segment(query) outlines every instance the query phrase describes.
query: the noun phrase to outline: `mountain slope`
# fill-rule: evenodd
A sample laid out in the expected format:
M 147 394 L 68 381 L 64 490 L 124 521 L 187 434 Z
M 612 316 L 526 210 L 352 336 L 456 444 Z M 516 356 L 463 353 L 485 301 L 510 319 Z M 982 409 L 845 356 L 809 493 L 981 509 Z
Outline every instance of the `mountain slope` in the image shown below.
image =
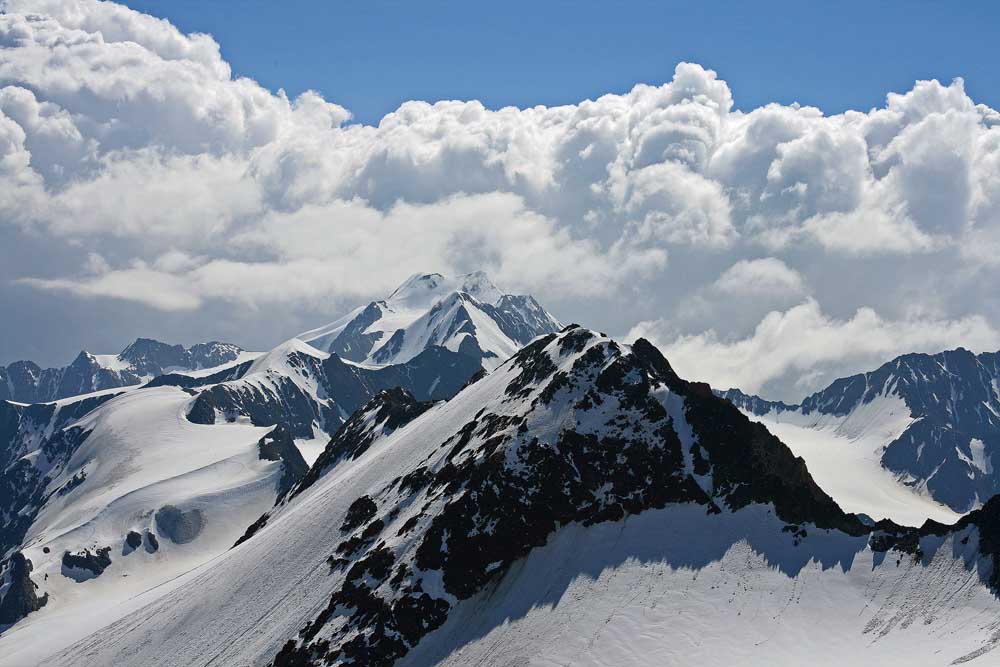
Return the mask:
M 994 467 L 994 457 L 1000 457 L 1000 353 L 973 354 L 961 348 L 934 355 L 910 354 L 896 358 L 871 372 L 836 380 L 829 387 L 806 398 L 800 405 L 771 402 L 733 390 L 720 393 L 742 409 L 772 427 L 784 429 L 791 446 L 796 440 L 826 438 L 829 447 L 842 447 L 848 456 L 862 456 L 889 473 L 878 480 L 878 468 L 861 474 L 870 482 L 886 487 L 886 493 L 896 494 L 896 488 L 907 489 L 920 496 L 930 498 L 958 513 L 974 509 L 1000 490 L 1000 468 Z
M 300 339 L 321 350 L 336 354 L 345 360 L 372 366 L 406 363 L 430 346 L 437 346 L 479 359 L 487 369 L 493 368 L 537 336 L 556 331 L 562 326 L 530 296 L 502 294 L 483 272 L 477 272 L 453 279 L 437 274 L 416 274 L 408 279 L 387 298 L 356 310 L 332 324 L 301 334 Z
M 244 352 L 235 345 L 215 342 L 197 344 L 187 348 L 177 345 L 171 345 L 140 337 L 117 355 L 94 355 L 83 350 L 67 367 L 42 369 L 32 361 L 19 361 L 0 368 L 0 399 L 26 403 L 41 403 L 102 390 L 140 384 L 154 377 L 173 371 L 191 371 L 216 367 L 239 359 Z
M 249 524 L 304 475 L 323 444 L 312 445 L 325 429 L 335 430 L 355 409 L 383 390 L 402 387 L 425 400 L 442 400 L 455 394 L 481 368 L 477 359 L 431 346 L 406 363 L 365 369 L 294 339 L 260 356 L 196 372 L 163 374 L 144 384 L 32 405 L 0 401 L 0 566 L 16 567 L 17 580 L 31 582 L 47 600 L 46 607 L 12 602 L 30 592 L 24 583 L 12 595 L 0 590 L 0 603 L 20 612 L 5 614 L 5 626 L 28 614 L 89 623 L 143 589 L 160 585 L 229 549 Z M 25 579 L 21 558 L 31 565 L 34 579 Z
M 593 332 L 575 328 L 541 338 L 447 402 L 426 406 L 404 394 L 381 392 L 340 429 L 304 480 L 250 528 L 239 546 L 162 590 L 152 590 L 130 603 L 128 616 L 75 644 L 48 664 L 240 665 L 541 664 L 581 661 L 619 665 L 699 655 L 709 664 L 756 661 L 783 662 L 847 655 L 909 666 L 941 651 L 940 663 L 986 655 L 996 645 L 998 605 L 989 588 L 1000 541 L 1000 503 L 993 503 L 953 528 L 929 523 L 921 532 L 884 522 L 873 528 L 840 510 L 781 442 L 701 384 L 682 381 L 653 347 L 641 340 L 629 349 Z M 30 619 L 20 631 L 26 639 L 47 629 Z M 16 645 L 17 632 L 0 641 L 0 649 Z M 768 644 L 768 631 L 785 637 Z

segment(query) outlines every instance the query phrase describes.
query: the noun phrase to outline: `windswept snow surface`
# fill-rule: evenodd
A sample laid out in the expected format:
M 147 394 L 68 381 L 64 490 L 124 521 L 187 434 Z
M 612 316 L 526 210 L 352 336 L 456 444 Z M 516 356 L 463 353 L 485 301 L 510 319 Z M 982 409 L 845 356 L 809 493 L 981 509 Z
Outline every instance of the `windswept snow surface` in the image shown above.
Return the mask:
M 767 506 L 753 505 L 735 513 L 708 514 L 705 506 L 684 504 L 650 511 L 615 522 L 563 527 L 487 589 L 456 605 L 444 626 L 428 635 L 400 665 L 506 665 L 823 664 L 945 665 L 960 660 L 992 665 L 1000 630 L 997 600 L 981 582 L 974 527 L 945 541 L 929 537 L 922 542 L 923 562 L 893 552 L 873 554 L 866 540 L 808 526 L 808 536 L 793 537 Z M 509 362 L 460 393 L 374 443 L 357 458 L 340 462 L 290 503 L 279 509 L 255 536 L 163 588 L 148 590 L 129 602 L 127 615 L 44 662 L 52 666 L 105 665 L 158 666 L 267 665 L 284 644 L 325 607 L 343 572 L 329 568 L 326 560 L 343 536 L 339 529 L 350 505 L 364 494 L 378 495 L 390 481 L 421 465 L 436 466 L 448 455 L 440 445 L 478 413 L 515 414 L 519 404 L 504 393 L 521 370 Z M 544 440 L 572 418 L 572 405 L 556 402 L 532 424 L 532 432 Z M 395 525 L 421 513 L 418 504 L 402 506 L 392 525 L 395 541 L 413 539 L 394 532 Z M 433 579 L 424 579 L 424 590 L 435 596 L 448 596 Z M 46 645 L 55 652 L 64 641 Z
M 866 548 L 866 538 L 853 538 L 837 532 L 814 531 L 795 548 L 781 532 L 782 523 L 761 506 L 709 517 L 696 505 L 653 510 L 616 523 L 567 527 L 509 571 L 495 586 L 458 605 L 445 623 L 398 663 L 398 667 L 617 666 L 691 665 L 728 667 L 732 665 L 947 665 L 964 659 L 973 665 L 996 665 L 994 647 L 1000 628 L 996 599 L 980 582 L 972 550 L 959 543 L 924 540 L 930 554 L 922 564 L 890 553 L 884 560 Z
M 0 635 L 0 664 L 15 666 L 41 664 L 45 656 L 126 614 L 143 592 L 167 590 L 175 578 L 227 550 L 257 516 L 273 504 L 281 463 L 260 460 L 256 442 L 271 429 L 239 424 L 207 426 L 190 423 L 185 416 L 191 396 L 173 386 L 128 391 L 106 403 L 76 423 L 92 433 L 74 454 L 66 468 L 48 487 L 55 490 L 77 475 L 86 477 L 66 494 L 54 493 L 29 529 L 23 552 L 34 564 L 32 578 L 49 597 L 48 604 Z M 111 565 L 97 577 L 78 582 L 63 569 L 62 553 L 110 546 Z M 170 512 L 157 514 L 165 508 L 173 507 L 187 527 L 186 532 L 169 525 Z M 124 541 L 130 530 L 143 535 L 143 544 L 133 550 Z M 154 534 L 159 548 L 152 548 L 146 532 Z
M 881 459 L 886 443 L 892 442 L 914 421 L 904 401 L 896 395 L 888 395 L 860 405 L 844 417 L 816 412 L 806 414 L 796 411 L 772 411 L 760 417 L 744 410 L 748 418 L 762 423 L 797 455 L 802 457 L 814 479 L 845 511 L 866 514 L 875 520 L 888 518 L 901 525 L 920 526 L 928 518 L 944 523 L 953 523 L 962 515 L 933 500 L 917 486 L 911 486 L 882 466 Z

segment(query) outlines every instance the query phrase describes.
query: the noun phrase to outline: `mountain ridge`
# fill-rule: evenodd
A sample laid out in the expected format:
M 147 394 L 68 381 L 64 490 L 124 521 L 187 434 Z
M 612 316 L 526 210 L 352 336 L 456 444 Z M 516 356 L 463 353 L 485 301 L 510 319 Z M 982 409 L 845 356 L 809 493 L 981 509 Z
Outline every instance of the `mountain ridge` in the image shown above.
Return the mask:
M 22 360 L 0 367 L 0 400 L 9 400 L 24 403 L 42 403 L 103 390 L 137 385 L 169 372 L 183 370 L 192 371 L 215 367 L 238 359 L 244 351 L 236 345 L 214 341 L 196 344 L 186 348 L 180 345 L 170 345 L 153 339 L 140 337 L 128 345 L 118 355 L 95 355 L 82 350 L 68 366 L 43 368 L 32 361 Z
M 960 513 L 976 508 L 1000 490 L 1000 456 L 1000 352 L 973 353 L 960 347 L 935 354 L 911 353 L 894 358 L 872 371 L 838 379 L 796 405 L 762 399 L 735 389 L 716 392 L 759 419 L 766 416 L 788 420 L 792 414 L 841 418 L 888 397 L 899 397 L 909 412 L 910 422 L 900 431 L 885 439 L 880 457 L 882 465 L 901 479 L 903 483 L 926 493 Z
M 560 542 L 563 535 L 597 535 L 624 529 L 634 520 L 644 533 L 669 535 L 674 521 L 689 521 L 703 526 L 685 539 L 714 540 L 712 526 L 756 526 L 753 539 L 778 565 L 776 576 L 798 578 L 818 558 L 814 576 L 845 578 L 845 591 L 875 591 L 881 601 L 860 621 L 874 623 L 878 604 L 895 605 L 890 577 L 927 587 L 932 559 L 949 559 L 949 568 L 976 573 L 974 613 L 989 595 L 996 502 L 952 527 L 902 528 L 884 520 L 873 526 L 843 511 L 812 479 L 802 459 L 704 384 L 682 380 L 653 346 L 642 340 L 628 348 L 587 329 L 571 328 L 541 337 L 446 402 L 427 407 L 404 393 L 381 392 L 340 428 L 305 478 L 254 524 L 240 544 L 166 597 L 151 602 L 136 619 L 123 619 L 62 654 L 53 664 L 70 664 L 86 657 L 104 665 L 127 653 L 140 666 L 158 658 L 179 628 L 176 619 L 197 615 L 199 626 L 181 652 L 172 643 L 173 659 L 201 665 L 209 660 L 282 666 L 335 663 L 375 665 L 408 664 L 410 652 L 455 658 L 465 645 L 448 643 L 451 632 L 489 599 L 497 604 L 538 550 Z M 960 645 L 972 651 L 992 648 L 970 625 Z M 262 612 L 269 621 L 245 640 L 247 625 Z M 510 642 L 490 652 L 489 664 L 500 664 Z M 891 637 L 904 632 L 880 621 L 874 626 Z M 560 645 L 542 628 L 548 650 Z M 714 572 L 714 557 L 696 566 Z M 721 542 L 728 554 L 741 542 Z M 565 596 L 542 607 L 559 609 Z M 229 604 L 239 590 L 240 610 Z M 933 595 L 954 594 L 943 587 Z

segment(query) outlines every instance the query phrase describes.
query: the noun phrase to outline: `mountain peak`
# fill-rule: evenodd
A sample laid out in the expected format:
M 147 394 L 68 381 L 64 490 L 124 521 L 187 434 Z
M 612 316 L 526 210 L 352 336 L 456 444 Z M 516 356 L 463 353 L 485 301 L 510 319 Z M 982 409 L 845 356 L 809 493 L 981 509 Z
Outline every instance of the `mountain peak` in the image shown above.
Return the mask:
M 441 347 L 483 359 L 485 367 L 492 368 L 537 336 L 559 330 L 562 325 L 531 296 L 503 294 L 482 270 L 450 278 L 438 273 L 420 273 L 409 276 L 386 300 L 373 302 L 326 326 L 301 334 L 299 338 L 324 351 L 330 352 L 350 361 L 377 366 L 407 361 L 429 347 Z
M 457 278 L 460 283 L 460 291 L 464 292 L 475 298 L 482 303 L 496 304 L 504 295 L 483 271 L 476 271 Z

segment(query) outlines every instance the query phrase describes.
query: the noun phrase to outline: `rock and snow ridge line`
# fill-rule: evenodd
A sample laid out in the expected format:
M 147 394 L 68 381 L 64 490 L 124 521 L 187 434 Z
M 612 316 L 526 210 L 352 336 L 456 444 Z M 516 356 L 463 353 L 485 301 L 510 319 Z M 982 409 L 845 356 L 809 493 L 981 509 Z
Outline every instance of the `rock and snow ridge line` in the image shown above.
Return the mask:
M 195 371 L 212 368 L 235 361 L 246 353 L 235 345 L 215 341 L 197 344 L 187 348 L 180 345 L 170 345 L 151 339 L 139 338 L 116 355 L 95 355 L 82 350 L 69 366 L 43 369 L 31 361 L 18 361 L 0 368 L 0 398 L 23 403 L 42 403 L 95 392 L 101 390 L 137 385 L 166 373 L 182 371 Z
M 975 508 L 1000 490 L 1000 352 L 976 355 L 962 348 L 935 354 L 909 354 L 898 357 L 875 370 L 834 381 L 829 387 L 812 395 L 797 405 L 769 401 L 732 389 L 720 393 L 746 412 L 772 426 L 781 423 L 838 434 L 848 441 L 870 440 L 866 456 L 896 477 L 897 485 L 943 504 L 953 513 L 963 513 Z
M 701 384 L 680 380 L 654 347 L 641 339 L 629 349 L 590 331 L 572 328 L 537 340 L 489 375 L 477 380 L 447 403 L 431 406 L 398 392 L 381 392 L 340 429 L 302 482 L 256 523 L 230 556 L 239 565 L 242 549 L 262 547 L 253 554 L 274 553 L 268 544 L 317 511 L 339 528 L 339 545 L 318 538 L 308 551 L 325 555 L 329 600 L 273 654 L 273 666 L 327 664 L 394 665 L 449 620 L 449 614 L 509 572 L 511 567 L 568 525 L 593 526 L 673 505 L 702 507 L 707 517 L 755 506 L 770 507 L 786 528 L 788 548 L 793 550 L 811 534 L 839 533 L 860 539 L 883 557 L 890 549 L 920 560 L 925 537 L 980 529 L 980 552 L 993 572 L 1000 502 L 995 502 L 951 528 L 929 522 L 921 530 L 902 528 L 884 520 L 873 527 L 843 511 L 814 483 L 805 466 L 780 441 Z M 372 477 L 366 493 L 337 496 L 355 468 Z M 407 460 L 380 473 L 376 468 L 391 455 Z M 255 649 L 241 657 L 244 662 L 259 662 L 267 658 Z M 278 567 L 278 563 L 256 562 L 254 567 Z M 145 615 L 154 624 L 158 610 Z M 323 504 L 335 497 L 335 510 Z

